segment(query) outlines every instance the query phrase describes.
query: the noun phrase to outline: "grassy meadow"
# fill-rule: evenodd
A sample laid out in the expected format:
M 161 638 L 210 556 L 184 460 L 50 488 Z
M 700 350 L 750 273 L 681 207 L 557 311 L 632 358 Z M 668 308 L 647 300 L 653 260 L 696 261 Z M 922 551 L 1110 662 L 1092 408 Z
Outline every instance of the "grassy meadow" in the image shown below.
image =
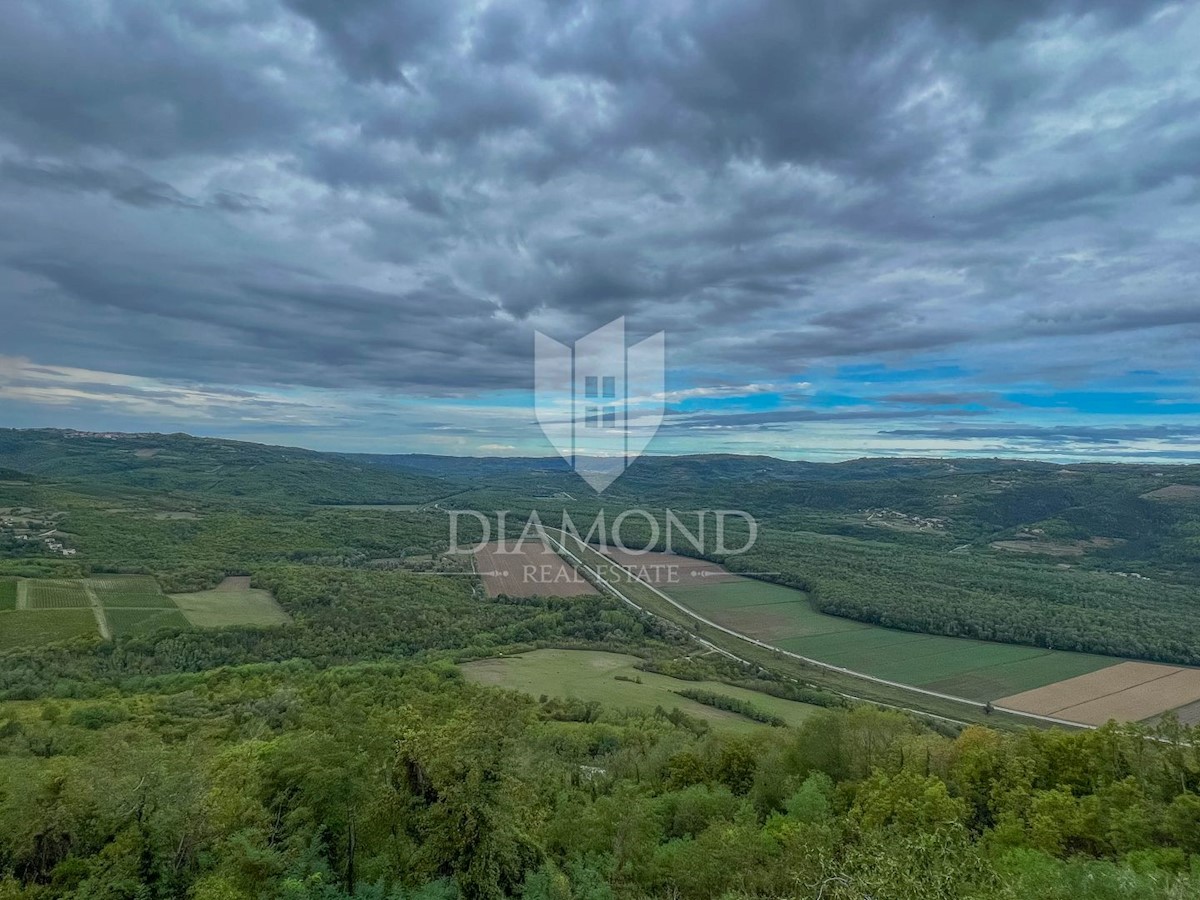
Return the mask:
M 290 619 L 268 591 L 249 587 L 249 578 L 226 578 L 216 589 L 182 594 L 174 594 L 171 598 L 191 624 L 202 627 L 248 626 L 268 626 L 286 624 Z
M 596 651 L 544 649 L 520 655 L 480 660 L 464 664 L 462 668 L 469 681 L 504 687 L 532 695 L 600 702 L 607 708 L 649 710 L 659 707 L 668 710 L 677 708 L 718 728 L 744 731 L 767 727 L 735 713 L 714 708 L 680 696 L 674 692 L 688 689 L 708 691 L 745 701 L 762 711 L 780 717 L 789 725 L 797 725 L 818 711 L 817 707 L 711 681 L 693 682 L 635 669 L 639 659 L 628 655 Z
M 108 607 L 105 613 L 114 637 L 118 637 L 138 633 L 146 633 L 162 628 L 188 628 L 190 623 L 177 608 L 165 609 L 118 608 Z

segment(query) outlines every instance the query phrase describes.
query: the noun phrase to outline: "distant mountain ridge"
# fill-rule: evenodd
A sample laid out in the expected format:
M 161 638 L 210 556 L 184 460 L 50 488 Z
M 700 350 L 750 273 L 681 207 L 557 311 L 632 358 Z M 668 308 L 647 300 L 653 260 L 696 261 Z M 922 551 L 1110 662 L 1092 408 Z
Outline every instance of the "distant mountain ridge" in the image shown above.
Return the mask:
M 228 498 L 242 497 L 247 504 L 261 501 L 311 503 L 398 503 L 421 502 L 451 493 L 453 487 L 427 474 L 389 470 L 337 454 L 180 434 L 133 434 L 80 432 L 51 429 L 20 430 L 0 428 L 0 467 L 68 483 L 139 489 L 158 492 L 173 491 Z

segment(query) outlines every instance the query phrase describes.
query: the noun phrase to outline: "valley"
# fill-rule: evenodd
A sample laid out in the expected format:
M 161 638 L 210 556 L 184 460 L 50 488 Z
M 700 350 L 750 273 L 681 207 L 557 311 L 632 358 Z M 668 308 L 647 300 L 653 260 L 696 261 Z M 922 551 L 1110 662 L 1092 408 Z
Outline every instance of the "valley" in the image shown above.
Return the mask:
M 470 557 L 448 553 L 446 509 L 509 509 L 509 530 L 537 511 L 550 521 L 567 509 L 578 522 L 625 509 L 686 509 L 697 500 L 744 509 L 762 525 L 753 548 L 724 558 L 609 554 L 609 572 L 634 567 L 624 586 L 661 617 L 655 629 L 674 627 L 816 688 L 972 722 L 1015 698 L 1135 659 L 1186 669 L 1197 657 L 1200 592 L 1181 563 L 1190 558 L 1191 467 L 1180 467 L 1165 489 L 1160 474 L 1129 466 L 1055 466 L 997 461 L 864 462 L 826 466 L 735 458 L 643 460 L 617 485 L 603 507 L 572 488 L 574 476 L 551 461 L 467 461 L 352 457 L 157 435 L 96 437 L 10 432 L 0 435 L 0 466 L 29 468 L 0 486 L 0 503 L 10 511 L 49 509 L 80 550 L 66 560 L 40 546 L 13 548 L 0 574 L 0 646 L 32 649 L 57 640 L 132 636 L 174 627 L 205 643 L 192 629 L 283 628 L 249 636 L 250 644 L 307 643 L 310 616 L 273 587 L 312 575 L 419 594 L 430 585 L 468 605 L 483 598 L 556 604 L 587 596 L 603 606 L 613 602 L 557 555 L 537 545 L 498 555 L 495 540 Z M 1061 552 L 1014 554 L 1003 547 L 1069 541 L 1074 562 L 1064 568 Z M 1153 718 L 1168 709 L 1153 701 L 1115 707 L 1122 717 Z M 1144 530 L 1136 537 L 1114 524 L 1108 510 L 1118 506 Z M 1185 690 L 1170 695 L 1174 708 L 1200 701 Z M 336 622 L 335 631 L 354 633 L 357 622 Z M 1012 710 L 1046 715 L 1044 703 Z M 278 495 L 277 478 L 294 488 Z
M 357 457 L 177 436 L 0 431 L 0 509 L 50 511 L 75 554 L 25 540 L 0 546 L 0 871 L 21 872 L 20 900 L 49 900 L 67 883 L 79 898 L 131 877 L 163 885 L 157 896 L 254 897 L 247 885 L 278 883 L 294 897 L 361 897 L 365 877 L 388 883 L 406 899 L 530 897 L 551 876 L 633 898 L 662 891 L 695 900 L 746 882 L 750 857 L 762 896 L 820 884 L 819 865 L 870 886 L 888 859 L 930 860 L 929 839 L 952 842 L 943 862 L 956 897 L 995 883 L 1133 883 L 1126 853 L 1163 853 L 1144 883 L 1189 885 L 1176 856 L 1194 845 L 1199 778 L 1194 627 L 1193 508 L 1188 490 L 1146 498 L 1155 476 L 1136 467 L 1073 467 L 1066 492 L 1058 467 L 1003 461 L 868 461 L 830 466 L 751 459 L 643 459 L 599 501 L 556 461 Z M 588 525 L 627 514 L 629 547 L 663 534 L 671 516 L 688 509 L 734 510 L 721 537 L 692 515 L 690 555 L 601 549 L 557 530 L 515 547 L 530 517 Z M 1010 551 L 997 543 L 1072 545 L 1072 554 Z M 279 875 L 242 865 L 247 845 Z M 1171 484 L 1200 483 L 1200 470 L 1179 466 Z M 130 875 L 138 860 L 154 860 L 155 875 Z M 479 815 L 492 824 L 478 833 L 459 824 Z M 178 797 L 189 797 L 187 818 L 169 815 Z M 463 518 L 452 536 L 450 509 L 479 511 Z M 1115 508 L 1142 530 L 1122 531 Z

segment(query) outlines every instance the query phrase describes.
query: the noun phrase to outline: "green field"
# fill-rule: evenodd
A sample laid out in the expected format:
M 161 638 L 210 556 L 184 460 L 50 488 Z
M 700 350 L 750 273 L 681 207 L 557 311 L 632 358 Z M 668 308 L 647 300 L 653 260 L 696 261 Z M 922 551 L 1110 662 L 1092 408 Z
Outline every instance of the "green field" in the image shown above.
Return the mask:
M 87 585 L 106 608 L 156 608 L 169 609 L 175 607 L 170 598 L 163 594 L 157 582 L 152 576 L 106 576 L 89 579 Z
M 170 598 L 163 594 L 156 580 L 148 576 L 107 575 L 82 581 L 72 580 L 26 579 L 21 585 L 29 607 L 6 614 L 0 625 L 0 648 L 42 644 L 81 634 L 96 632 L 96 620 L 91 607 L 93 596 L 102 605 L 113 636 L 150 631 L 163 627 L 189 627 L 189 623 Z M 6 582 L 0 597 L 0 610 L 13 610 L 17 599 L 17 586 L 15 581 L 9 589 Z M 5 596 L 12 595 L 12 605 L 5 605 Z
M 288 615 L 282 610 L 268 591 L 246 587 L 229 585 L 236 579 L 226 579 L 226 583 L 214 590 L 172 595 L 173 600 L 191 624 L 202 627 L 243 626 L 268 626 L 284 624 L 290 621 Z
M 91 609 L 59 609 L 55 610 L 13 610 L 0 611 L 0 651 L 17 647 L 39 645 L 85 635 L 97 635 L 96 621 Z
M 178 609 L 118 608 L 106 608 L 106 615 L 114 637 L 153 631 L 160 628 L 188 628 L 190 623 Z
M 885 679 L 974 700 L 991 700 L 1096 670 L 1123 661 L 1109 657 L 895 630 L 836 617 L 817 611 L 803 591 L 744 578 L 738 581 L 666 588 L 668 595 L 710 620 L 793 653 Z
M 110 576 L 88 579 L 87 584 L 102 604 L 113 636 L 117 637 L 153 631 L 159 628 L 187 628 L 189 624 L 169 596 L 163 594 L 157 580 L 149 576 Z
M 677 708 L 686 713 L 709 722 L 715 727 L 744 731 L 767 727 L 737 714 L 713 708 L 679 696 L 675 691 L 690 689 L 709 691 L 744 700 L 763 711 L 778 716 L 790 725 L 797 725 L 817 711 L 816 707 L 716 682 L 691 682 L 635 669 L 638 658 L 626 655 L 595 651 L 544 649 L 516 656 L 481 660 L 463 664 L 462 669 L 468 679 L 479 683 L 504 687 L 536 696 L 542 695 L 587 701 L 597 701 L 610 708 L 648 710 L 660 707 L 668 710 Z M 618 680 L 617 675 L 632 679 L 639 678 L 642 683 Z
M 81 583 L 77 581 L 53 580 L 30 580 L 27 585 L 28 607 L 33 610 L 76 609 L 90 607 L 90 600 Z
M 84 580 L 10 579 L 0 581 L 0 612 L 14 612 L 15 617 L 6 617 L 0 626 L 6 633 L 0 635 L 0 648 L 40 644 L 96 630 L 96 621 L 90 608 L 93 596 L 102 606 L 114 637 L 167 628 L 277 625 L 291 621 L 268 592 L 249 588 L 247 579 L 228 579 L 217 590 L 179 595 L 179 602 L 163 593 L 155 577 L 140 575 L 104 575 Z M 28 601 L 28 609 L 16 609 L 20 589 Z M 56 615 L 69 612 L 79 615 Z

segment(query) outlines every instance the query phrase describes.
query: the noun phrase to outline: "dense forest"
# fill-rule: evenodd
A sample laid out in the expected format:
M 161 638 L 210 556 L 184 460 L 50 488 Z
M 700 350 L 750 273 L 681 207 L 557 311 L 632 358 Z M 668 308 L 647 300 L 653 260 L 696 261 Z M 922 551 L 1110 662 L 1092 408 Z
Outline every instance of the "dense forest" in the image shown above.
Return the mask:
M 165 678 L 85 701 L 57 700 L 5 704 L 0 715 L 0 896 L 8 900 L 48 898 L 440 898 L 801 897 L 915 900 L 919 898 L 1186 898 L 1200 892 L 1200 760 L 1195 733 L 1167 723 L 1154 733 L 1132 728 L 1073 734 L 1031 731 L 1013 736 L 973 727 L 952 738 L 930 733 L 902 715 L 865 708 L 825 713 L 798 729 L 765 727 L 748 737 L 718 733 L 677 714 L 608 712 L 576 722 L 554 705 L 464 683 L 452 668 L 363 665 L 319 671 L 307 663 L 292 663 Z

